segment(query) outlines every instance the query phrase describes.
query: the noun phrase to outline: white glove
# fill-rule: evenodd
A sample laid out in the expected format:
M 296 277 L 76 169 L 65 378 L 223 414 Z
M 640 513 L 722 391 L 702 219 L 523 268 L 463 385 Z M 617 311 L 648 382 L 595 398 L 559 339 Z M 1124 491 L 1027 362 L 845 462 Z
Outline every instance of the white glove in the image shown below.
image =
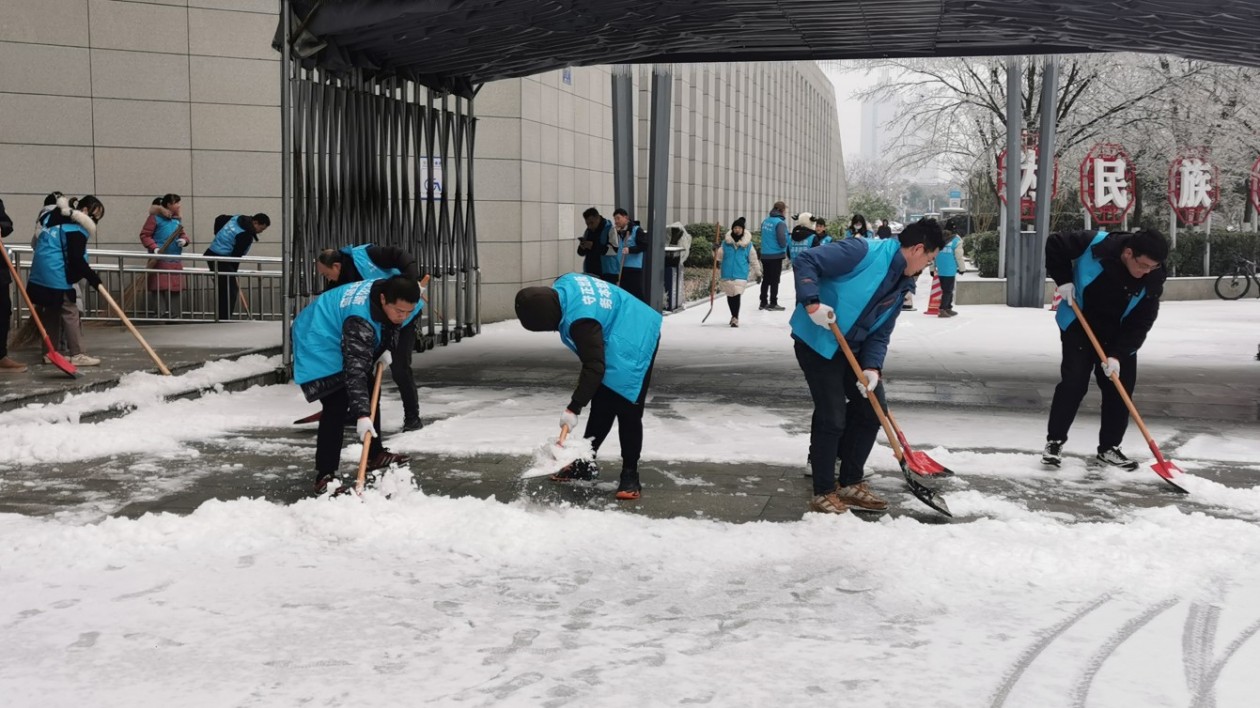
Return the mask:
M 182 238 L 177 239 L 177 243 L 181 248 L 186 247 L 191 243 L 187 238 L 180 237 Z
M 831 306 L 820 303 L 814 311 L 809 313 L 809 316 L 812 321 L 822 327 L 827 328 L 836 321 L 835 311 Z
M 427 291 L 427 287 L 424 285 L 420 285 L 419 288 L 420 296 L 422 299 L 426 297 Z
M 868 398 L 868 392 L 874 390 L 880 382 L 880 373 L 872 369 L 867 369 L 863 371 L 865 378 L 865 383 L 858 381 L 857 388 L 860 395 L 864 398 Z
M 357 436 L 362 441 L 369 432 L 375 437 L 378 437 L 377 433 L 373 425 L 372 418 L 365 416 L 357 419 L 356 428 Z
M 392 355 L 389 349 L 385 349 L 377 359 L 375 363 L 388 367 L 392 365 Z
M 570 431 L 575 431 L 578 424 L 578 415 L 567 409 L 565 409 L 560 418 L 560 425 L 568 427 Z
M 1074 293 L 1075 289 L 1073 283 L 1069 282 L 1061 285 L 1056 288 L 1056 293 L 1064 300 L 1068 302 L 1070 307 L 1074 302 Z
M 1105 364 L 1103 365 L 1102 369 L 1105 375 L 1109 378 L 1113 376 L 1118 376 L 1120 373 L 1120 364 L 1116 358 L 1108 357 Z

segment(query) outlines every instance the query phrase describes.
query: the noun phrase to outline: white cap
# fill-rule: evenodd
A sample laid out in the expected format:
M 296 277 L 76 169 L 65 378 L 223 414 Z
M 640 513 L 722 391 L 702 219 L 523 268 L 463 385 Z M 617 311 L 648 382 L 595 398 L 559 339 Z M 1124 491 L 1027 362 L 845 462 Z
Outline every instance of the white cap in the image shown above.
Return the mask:
M 812 214 L 808 212 L 801 212 L 798 217 L 798 225 L 803 226 L 809 227 L 813 225 L 814 218 Z

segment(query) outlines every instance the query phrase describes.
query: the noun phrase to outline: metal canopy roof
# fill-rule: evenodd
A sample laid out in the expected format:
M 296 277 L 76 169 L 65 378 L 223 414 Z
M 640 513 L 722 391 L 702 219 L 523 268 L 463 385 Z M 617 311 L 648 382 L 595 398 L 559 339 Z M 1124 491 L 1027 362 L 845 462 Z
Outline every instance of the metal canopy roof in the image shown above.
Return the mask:
M 806 60 L 1038 54 L 1125 51 L 1168 53 L 1199 59 L 1260 67 L 1260 4 L 1252 0 L 1062 0 L 1051 2 L 1005 0 L 292 0 L 296 28 L 306 30 L 298 45 L 305 55 L 322 44 L 306 61 L 330 69 L 363 68 L 374 74 L 412 79 L 436 89 L 468 95 L 476 84 L 571 66 L 604 64 Z

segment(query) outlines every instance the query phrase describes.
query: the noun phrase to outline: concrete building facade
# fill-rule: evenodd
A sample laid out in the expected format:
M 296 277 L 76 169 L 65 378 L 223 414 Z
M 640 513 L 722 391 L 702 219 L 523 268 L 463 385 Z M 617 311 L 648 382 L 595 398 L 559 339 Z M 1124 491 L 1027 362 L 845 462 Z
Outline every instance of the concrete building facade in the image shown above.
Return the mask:
M 274 224 L 251 254 L 279 256 L 281 227 L 280 55 L 271 48 L 279 9 L 277 0 L 6 0 L 0 19 L 0 194 L 16 223 L 31 223 L 48 191 L 98 195 L 108 208 L 94 247 L 135 250 L 150 200 L 168 191 L 182 195 L 185 227 L 198 254 L 209 243 L 216 214 L 268 212 Z M 613 207 L 611 67 L 566 69 L 484 86 L 476 100 L 476 203 L 484 321 L 512 316 L 512 295 L 523 285 L 542 284 L 580 265 L 574 248 L 583 210 L 591 205 L 610 215 Z M 754 229 L 775 200 L 786 200 L 790 210 L 832 215 L 843 213 L 847 202 L 837 114 L 831 82 L 813 62 L 674 66 L 668 221 L 728 223 L 743 215 Z M 636 217 L 647 221 L 650 68 L 633 66 L 636 120 Z
M 478 126 L 476 158 L 479 254 L 483 280 L 483 313 L 487 322 L 512 316 L 512 296 L 521 286 L 543 284 L 580 266 L 574 240 L 582 232 L 581 211 L 592 205 L 608 216 L 614 207 L 612 147 L 611 66 L 558 71 L 486 85 L 476 99 Z M 813 62 L 674 66 L 668 221 L 729 223 L 743 215 L 754 229 L 776 200 L 786 200 L 790 210 L 831 216 L 845 212 L 847 197 L 838 120 L 832 83 Z M 635 139 L 636 204 L 627 210 L 646 223 L 651 68 L 635 66 L 632 70 L 637 124 Z
M 280 196 L 280 55 L 270 47 L 279 12 L 277 0 L 5 0 L 0 17 L 0 194 L 16 224 L 32 224 L 45 194 L 55 189 L 74 195 L 97 194 L 106 204 L 106 216 L 98 229 L 98 248 L 140 249 L 138 235 L 152 197 L 171 192 L 182 195 L 185 226 L 199 254 L 210 241 L 213 218 L 219 213 L 268 212 L 274 224 L 253 253 L 279 256 Z

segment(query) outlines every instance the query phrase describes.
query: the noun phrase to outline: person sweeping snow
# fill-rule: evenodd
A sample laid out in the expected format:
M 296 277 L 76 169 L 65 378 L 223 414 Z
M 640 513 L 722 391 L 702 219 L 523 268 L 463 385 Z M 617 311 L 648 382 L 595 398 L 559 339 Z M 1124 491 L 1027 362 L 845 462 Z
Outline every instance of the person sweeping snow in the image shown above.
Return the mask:
M 1126 457 L 1120 449 L 1129 421 L 1128 407 L 1109 379 L 1115 372 L 1127 393 L 1131 394 L 1137 381 L 1137 355 L 1157 317 L 1167 273 L 1162 267 L 1169 254 L 1169 244 L 1161 233 L 1153 229 L 1127 233 L 1084 231 L 1051 234 L 1046 245 L 1046 269 L 1064 302 L 1056 313 L 1062 345 L 1061 380 L 1054 391 L 1042 461 L 1047 466 L 1058 467 L 1071 424 L 1088 389 L 1091 372 L 1102 394 L 1101 419 L 1097 450 L 1097 461 L 1126 470 L 1136 470 L 1139 463 Z M 1075 302 L 1096 334 L 1107 357 L 1106 366 L 1096 353 L 1072 307 Z
M 322 405 L 317 438 L 315 493 L 322 495 L 335 478 L 340 459 L 345 418 L 348 414 L 356 419 L 357 438 L 362 439 L 368 431 L 372 433 L 368 470 L 374 470 L 408 462 L 408 457 L 390 452 L 383 446 L 378 410 L 372 411 L 370 402 L 375 364 L 389 366 L 399 345 L 399 332 L 413 321 L 423 309 L 419 282 L 407 276 L 394 276 L 387 279 L 363 281 L 325 292 L 299 313 L 293 324 L 294 379 L 309 402 L 319 401 Z
M 803 252 L 797 260 L 795 280 L 798 304 L 790 322 L 796 357 L 813 399 L 809 457 L 814 488 L 809 510 L 840 515 L 852 508 L 868 511 L 885 511 L 889 504 L 870 490 L 864 479 L 864 466 L 881 425 L 866 397 L 874 393 L 884 405 L 884 387 L 880 385 L 884 361 L 903 297 L 943 245 L 943 233 L 935 220 L 923 220 L 907 226 L 896 239 L 851 238 Z M 841 351 L 831 325 L 836 323 L 864 371 L 860 381 Z M 835 470 L 835 459 L 841 460 L 838 481 Z
M 714 251 L 714 258 L 721 268 L 720 286 L 727 299 L 728 306 L 731 312 L 730 327 L 738 327 L 742 295 L 750 280 L 759 280 L 762 275 L 762 267 L 755 248 L 751 242 L 751 235 L 745 230 L 746 221 L 743 216 L 734 221 L 730 230 L 724 238 L 721 246 Z
M 583 437 L 589 439 L 595 454 L 617 421 L 622 457 L 622 470 L 615 498 L 622 500 L 640 499 L 641 489 L 638 466 L 643 440 L 642 418 L 662 325 L 662 316 L 623 289 L 589 275 L 572 273 L 560 277 L 549 287 L 525 287 L 516 294 L 515 314 L 525 329 L 537 332 L 558 331 L 563 342 L 583 363 L 578 383 L 559 421 L 562 428 L 575 429 L 582 409 L 589 403 L 591 410 Z M 599 475 L 596 460 L 580 458 L 550 477 L 555 482 L 590 480 Z

